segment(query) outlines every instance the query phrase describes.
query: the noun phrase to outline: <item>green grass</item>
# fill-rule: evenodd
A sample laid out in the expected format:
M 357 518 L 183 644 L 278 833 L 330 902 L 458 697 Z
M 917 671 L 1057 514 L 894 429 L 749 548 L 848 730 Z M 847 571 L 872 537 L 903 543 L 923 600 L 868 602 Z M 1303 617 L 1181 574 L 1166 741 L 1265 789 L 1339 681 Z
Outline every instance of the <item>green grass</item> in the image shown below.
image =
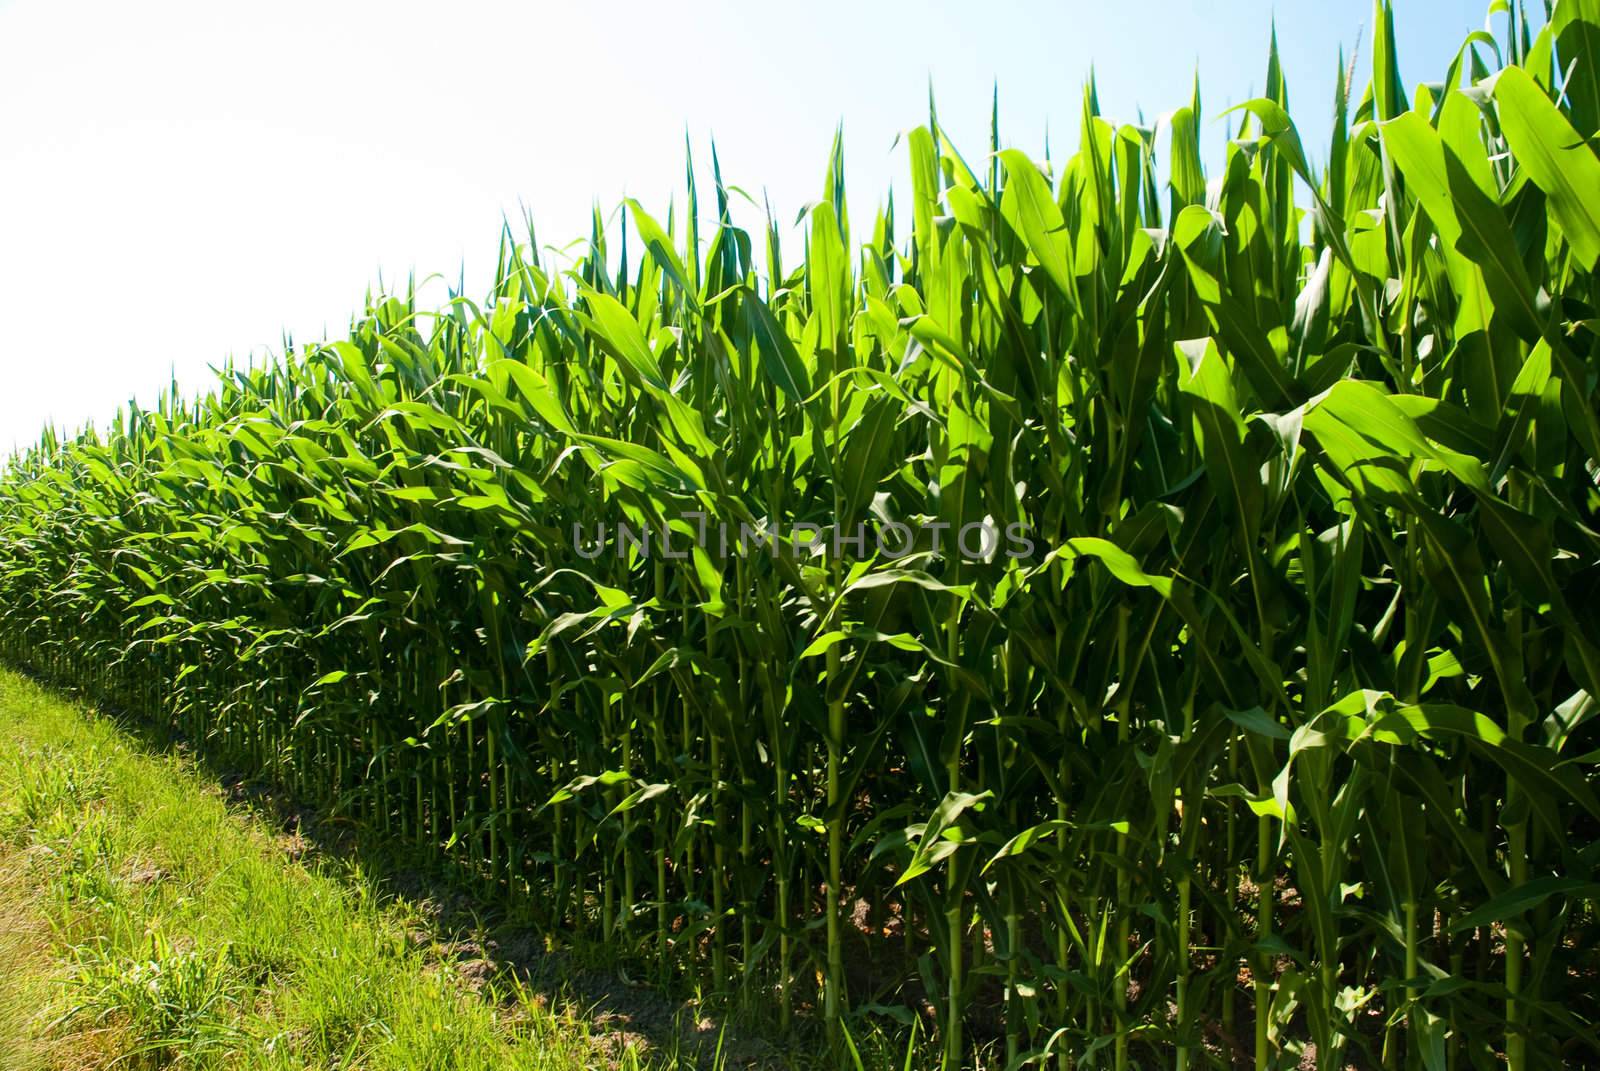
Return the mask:
M 116 725 L 59 699 L 23 677 L 0 670 L 0 1054 L 5 1071 L 106 1066 L 141 1067 L 476 1069 L 526 1068 L 532 1071 L 638 1065 L 572 1015 L 552 1013 L 516 991 L 475 993 L 409 936 L 427 927 L 416 906 L 401 900 L 380 901 L 361 878 L 332 861 L 313 865 L 289 859 L 279 836 L 262 817 L 231 810 L 210 779 L 185 758 L 151 753 Z

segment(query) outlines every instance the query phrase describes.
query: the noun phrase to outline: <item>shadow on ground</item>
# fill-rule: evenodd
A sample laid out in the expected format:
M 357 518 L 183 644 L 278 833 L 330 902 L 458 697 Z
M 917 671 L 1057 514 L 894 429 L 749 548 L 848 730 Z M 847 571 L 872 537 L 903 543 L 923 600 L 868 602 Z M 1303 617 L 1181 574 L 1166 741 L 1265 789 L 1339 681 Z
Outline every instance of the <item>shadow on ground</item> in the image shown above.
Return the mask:
M 786 1071 L 828 1066 L 816 1024 L 803 1019 L 781 1044 L 760 1020 L 733 1012 L 723 1014 L 702 1001 L 629 976 L 625 967 L 571 933 L 552 933 L 537 927 L 462 865 L 298 799 L 287 787 L 249 775 L 189 739 L 128 712 L 100 709 L 148 753 L 180 756 L 198 769 L 237 812 L 251 815 L 270 829 L 282 850 L 298 863 L 332 868 L 343 880 L 362 883 L 380 904 L 407 902 L 420 922 L 407 936 L 430 962 L 448 970 L 483 1000 L 524 1001 L 586 1021 L 605 1055 L 615 1064 L 631 1046 L 667 1069 L 714 1068 Z M 41 683 L 84 702 L 82 694 L 37 674 Z

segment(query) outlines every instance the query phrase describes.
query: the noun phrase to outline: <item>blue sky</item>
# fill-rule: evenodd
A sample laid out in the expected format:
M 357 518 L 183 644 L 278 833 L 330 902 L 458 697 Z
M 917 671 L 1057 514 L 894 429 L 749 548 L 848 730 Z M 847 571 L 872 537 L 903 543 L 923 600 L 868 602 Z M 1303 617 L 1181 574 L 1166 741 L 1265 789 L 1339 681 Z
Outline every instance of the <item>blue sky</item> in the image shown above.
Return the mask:
M 370 282 L 463 269 L 474 291 L 492 267 L 500 218 L 529 205 L 545 244 L 583 237 L 593 202 L 608 210 L 627 194 L 661 209 L 681 191 L 686 130 L 705 164 L 714 134 L 726 181 L 768 197 L 785 220 L 819 193 L 834 125 L 843 121 L 853 214 L 864 221 L 906 165 L 895 136 L 925 121 L 930 78 L 943 122 L 970 160 L 986 152 L 990 90 L 999 83 L 1002 140 L 1041 156 L 1047 125 L 1056 156 L 1075 143 L 1081 86 L 1093 67 L 1108 117 L 1150 120 L 1186 102 L 1195 68 L 1201 75 L 1210 150 L 1219 151 L 1225 127 L 1211 117 L 1262 87 L 1273 4 L 1251 0 L 1124 0 L 1120 3 L 821 2 L 785 5 L 679 0 L 673 4 L 299 3 L 252 5 L 0 0 L 0 309 L 0 453 L 44 426 L 103 421 L 128 397 L 151 398 L 173 369 L 189 389 L 205 386 L 208 365 L 278 348 L 284 330 L 305 341 L 344 327 Z M 1314 158 L 1328 132 L 1337 55 L 1358 47 L 1363 72 L 1370 61 L 1371 4 L 1360 0 L 1276 4 L 1278 34 L 1294 114 Z M 1484 0 L 1399 0 L 1396 25 L 1406 84 L 1439 79 L 1466 33 L 1485 24 Z

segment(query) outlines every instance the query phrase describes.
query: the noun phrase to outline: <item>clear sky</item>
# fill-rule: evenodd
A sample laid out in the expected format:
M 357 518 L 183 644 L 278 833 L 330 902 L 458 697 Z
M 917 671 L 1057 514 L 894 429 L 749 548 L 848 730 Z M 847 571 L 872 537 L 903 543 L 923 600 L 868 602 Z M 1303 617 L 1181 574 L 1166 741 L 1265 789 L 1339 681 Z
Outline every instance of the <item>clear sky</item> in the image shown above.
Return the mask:
M 930 77 L 942 120 L 970 160 L 986 153 L 991 86 L 999 84 L 1002 140 L 1041 155 L 1047 125 L 1056 157 L 1074 146 L 1081 87 L 1093 66 L 1108 117 L 1149 120 L 1187 102 L 1193 71 L 1200 69 L 1212 156 L 1225 136 L 1216 114 L 1262 87 L 1273 4 L 1262 0 L 1134 0 L 1058 3 L 829 0 L 784 4 L 673 0 L 656 3 L 321 2 L 256 4 L 0 0 L 0 452 L 35 439 L 42 426 L 102 422 L 130 396 L 150 400 L 173 370 L 188 389 L 205 386 L 211 364 L 342 330 L 371 282 L 463 270 L 475 297 L 492 267 L 501 218 L 531 208 L 544 244 L 583 237 L 592 203 L 609 210 L 626 194 L 660 210 L 682 189 L 684 132 L 693 139 L 704 172 L 714 134 L 725 180 L 770 199 L 785 221 L 820 192 L 832 130 L 842 120 L 854 218 L 864 225 L 890 183 L 904 184 L 905 154 L 895 135 L 924 122 Z M 1357 47 L 1366 70 L 1373 8 L 1367 0 L 1286 0 L 1275 6 L 1293 113 L 1314 156 L 1328 131 L 1337 54 Z M 1397 17 L 1400 63 L 1408 85 L 1439 79 L 1465 33 L 1484 24 L 1486 0 L 1399 0 Z

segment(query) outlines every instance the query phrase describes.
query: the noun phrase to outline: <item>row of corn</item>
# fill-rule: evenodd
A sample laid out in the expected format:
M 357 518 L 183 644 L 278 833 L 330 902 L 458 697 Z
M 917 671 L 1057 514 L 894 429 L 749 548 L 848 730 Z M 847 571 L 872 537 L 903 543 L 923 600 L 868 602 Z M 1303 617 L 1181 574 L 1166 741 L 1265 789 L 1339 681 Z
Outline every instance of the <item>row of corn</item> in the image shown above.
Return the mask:
M 931 115 L 907 137 L 911 197 L 852 227 L 837 143 L 798 258 L 777 223 L 742 230 L 723 182 L 658 216 L 632 201 L 570 263 L 506 232 L 488 300 L 376 296 L 342 341 L 302 347 L 267 367 L 225 370 L 206 397 L 123 411 L 108 429 L 41 441 L 0 476 L 0 653 L 171 727 L 331 808 L 435 853 L 512 911 L 779 1028 L 825 1032 L 843 1061 L 870 1037 L 921 1038 L 946 1066 L 1543 1068 L 1598 1063 L 1600 678 L 1600 155 L 1600 2 L 1561 0 L 1540 28 L 1502 1 L 1437 82 L 1401 81 L 1387 0 L 1378 2 L 1370 59 L 1340 68 L 1331 143 L 1313 156 L 1298 139 L 1274 45 L 1263 92 L 1215 125 L 1198 96 L 1151 125 L 1113 123 L 1085 90 L 1073 156 L 1040 160 L 1012 147 L 964 158 Z M 1231 133 L 1220 170 L 1202 166 L 1201 127 Z

